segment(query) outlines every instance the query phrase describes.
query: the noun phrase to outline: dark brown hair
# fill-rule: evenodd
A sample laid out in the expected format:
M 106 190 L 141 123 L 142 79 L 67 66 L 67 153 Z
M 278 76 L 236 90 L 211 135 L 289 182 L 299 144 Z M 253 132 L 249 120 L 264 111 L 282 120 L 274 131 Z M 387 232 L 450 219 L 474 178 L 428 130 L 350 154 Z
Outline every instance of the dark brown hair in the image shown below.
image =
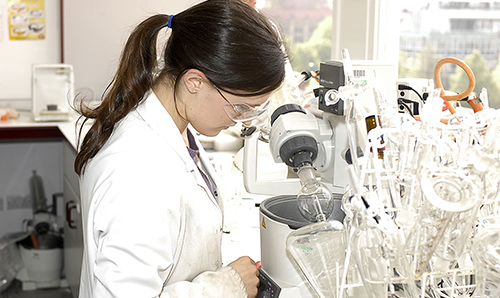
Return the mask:
M 137 26 L 131 34 L 122 52 L 118 69 L 112 81 L 104 93 L 101 104 L 93 109 L 80 104 L 79 110 L 84 124 L 88 119 L 93 119 L 92 125 L 79 147 L 74 167 L 77 174 L 82 175 L 89 160 L 94 157 L 110 137 L 116 124 L 141 102 L 146 94 L 157 81 L 167 79 L 172 82 L 175 90 L 182 75 L 189 69 L 197 69 L 203 72 L 210 81 L 225 91 L 244 96 L 254 96 L 268 93 L 278 88 L 284 79 L 285 73 L 284 68 L 286 57 L 280 37 L 275 26 L 268 19 L 253 8 L 239 0 L 208 0 L 192 7 L 174 16 L 171 21 L 171 34 L 165 46 L 163 60 L 160 67 L 157 62 L 156 45 L 157 36 L 160 29 L 166 27 L 170 16 L 159 14 L 150 17 Z

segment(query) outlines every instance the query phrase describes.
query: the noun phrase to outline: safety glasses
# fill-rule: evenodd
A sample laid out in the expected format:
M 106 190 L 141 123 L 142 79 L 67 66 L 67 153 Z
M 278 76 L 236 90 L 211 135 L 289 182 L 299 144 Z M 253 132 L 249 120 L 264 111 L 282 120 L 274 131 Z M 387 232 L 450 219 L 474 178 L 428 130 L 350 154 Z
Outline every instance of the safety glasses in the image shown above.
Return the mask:
M 257 107 L 253 107 L 245 103 L 237 103 L 233 104 L 224 96 L 217 86 L 214 85 L 215 88 L 228 104 L 228 105 L 224 106 L 224 110 L 226 114 L 230 117 L 230 119 L 236 122 L 245 122 L 253 120 L 264 113 L 268 108 L 270 104 L 270 99 L 269 99 L 261 105 Z

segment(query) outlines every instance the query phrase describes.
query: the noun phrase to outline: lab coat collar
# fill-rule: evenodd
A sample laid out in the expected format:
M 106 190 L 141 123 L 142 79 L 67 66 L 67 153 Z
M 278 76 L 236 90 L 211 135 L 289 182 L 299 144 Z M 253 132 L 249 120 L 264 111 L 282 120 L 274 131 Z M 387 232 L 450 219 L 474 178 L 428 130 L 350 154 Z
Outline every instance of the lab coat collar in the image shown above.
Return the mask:
M 165 139 L 183 161 L 186 167 L 186 171 L 194 173 L 198 184 L 199 185 L 204 188 L 207 194 L 215 204 L 222 208 L 219 198 L 215 198 L 203 179 L 191 157 L 186 147 L 184 140 L 175 123 L 154 92 L 150 91 L 136 109 L 137 114 L 160 136 Z M 207 173 L 213 181 L 216 181 L 214 173 L 206 161 L 207 157 L 200 143 L 195 136 L 195 140 L 200 151 L 200 160 L 207 168 Z
M 168 141 L 168 143 L 182 159 L 186 165 L 186 170 L 190 171 L 196 167 L 190 162 L 190 157 L 183 139 L 171 116 L 163 106 L 157 97 L 154 92 L 150 91 L 136 109 L 136 111 L 141 118 L 161 137 Z

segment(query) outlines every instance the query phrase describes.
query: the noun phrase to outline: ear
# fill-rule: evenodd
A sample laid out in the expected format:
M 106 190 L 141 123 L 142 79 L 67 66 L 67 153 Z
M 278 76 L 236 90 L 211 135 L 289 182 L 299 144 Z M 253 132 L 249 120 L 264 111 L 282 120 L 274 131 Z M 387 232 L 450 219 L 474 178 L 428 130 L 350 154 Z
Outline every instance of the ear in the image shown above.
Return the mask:
M 186 86 L 187 90 L 191 93 L 195 93 L 199 91 L 202 87 L 204 83 L 208 81 L 204 73 L 199 70 L 195 69 L 190 69 L 183 75 L 183 80 Z

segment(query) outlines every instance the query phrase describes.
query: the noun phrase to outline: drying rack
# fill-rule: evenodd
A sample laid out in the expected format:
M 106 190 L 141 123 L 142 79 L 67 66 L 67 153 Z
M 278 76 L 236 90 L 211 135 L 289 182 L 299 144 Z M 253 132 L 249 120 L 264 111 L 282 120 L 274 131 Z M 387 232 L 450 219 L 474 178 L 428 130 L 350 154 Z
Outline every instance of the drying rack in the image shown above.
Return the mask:
M 498 193 L 488 201 L 484 198 L 482 204 L 492 204 L 491 213 L 478 215 L 475 226 L 468 239 L 463 256 L 469 262 L 461 262 L 442 270 L 427 270 L 421 275 L 412 279 L 416 286 L 413 293 L 409 294 L 402 291 L 397 279 L 391 280 L 386 283 L 388 297 L 423 298 L 441 298 L 478 297 L 475 292 L 476 284 L 474 266 L 469 253 L 474 240 L 473 235 L 483 228 L 481 222 L 492 220 L 500 214 L 499 210 Z M 400 148 L 403 144 L 399 142 L 403 133 L 401 128 L 384 128 L 379 127 L 367 133 L 368 139 L 364 152 L 369 153 L 360 159 L 358 177 L 361 181 L 360 185 L 368 185 L 377 190 L 391 185 L 393 193 L 401 190 L 396 181 L 401 173 L 402 163 L 410 163 L 400 153 Z M 343 274 L 339 282 L 340 286 L 336 297 L 344 298 L 351 297 L 360 297 L 359 292 L 364 286 L 361 278 L 352 274 L 353 259 L 350 253 L 354 248 L 351 247 L 351 239 L 349 239 L 345 264 L 343 264 Z M 399 209 L 390 206 L 390 202 L 380 202 L 379 207 L 383 209 L 378 211 L 394 215 Z M 415 144 L 415 139 L 421 136 L 415 135 L 409 137 L 411 144 Z M 383 147 L 383 161 L 379 159 L 378 152 Z M 396 224 L 399 230 L 407 228 Z M 482 126 L 475 131 L 481 133 Z M 423 125 L 419 123 L 410 125 Z M 491 129 L 498 129 L 498 126 Z

